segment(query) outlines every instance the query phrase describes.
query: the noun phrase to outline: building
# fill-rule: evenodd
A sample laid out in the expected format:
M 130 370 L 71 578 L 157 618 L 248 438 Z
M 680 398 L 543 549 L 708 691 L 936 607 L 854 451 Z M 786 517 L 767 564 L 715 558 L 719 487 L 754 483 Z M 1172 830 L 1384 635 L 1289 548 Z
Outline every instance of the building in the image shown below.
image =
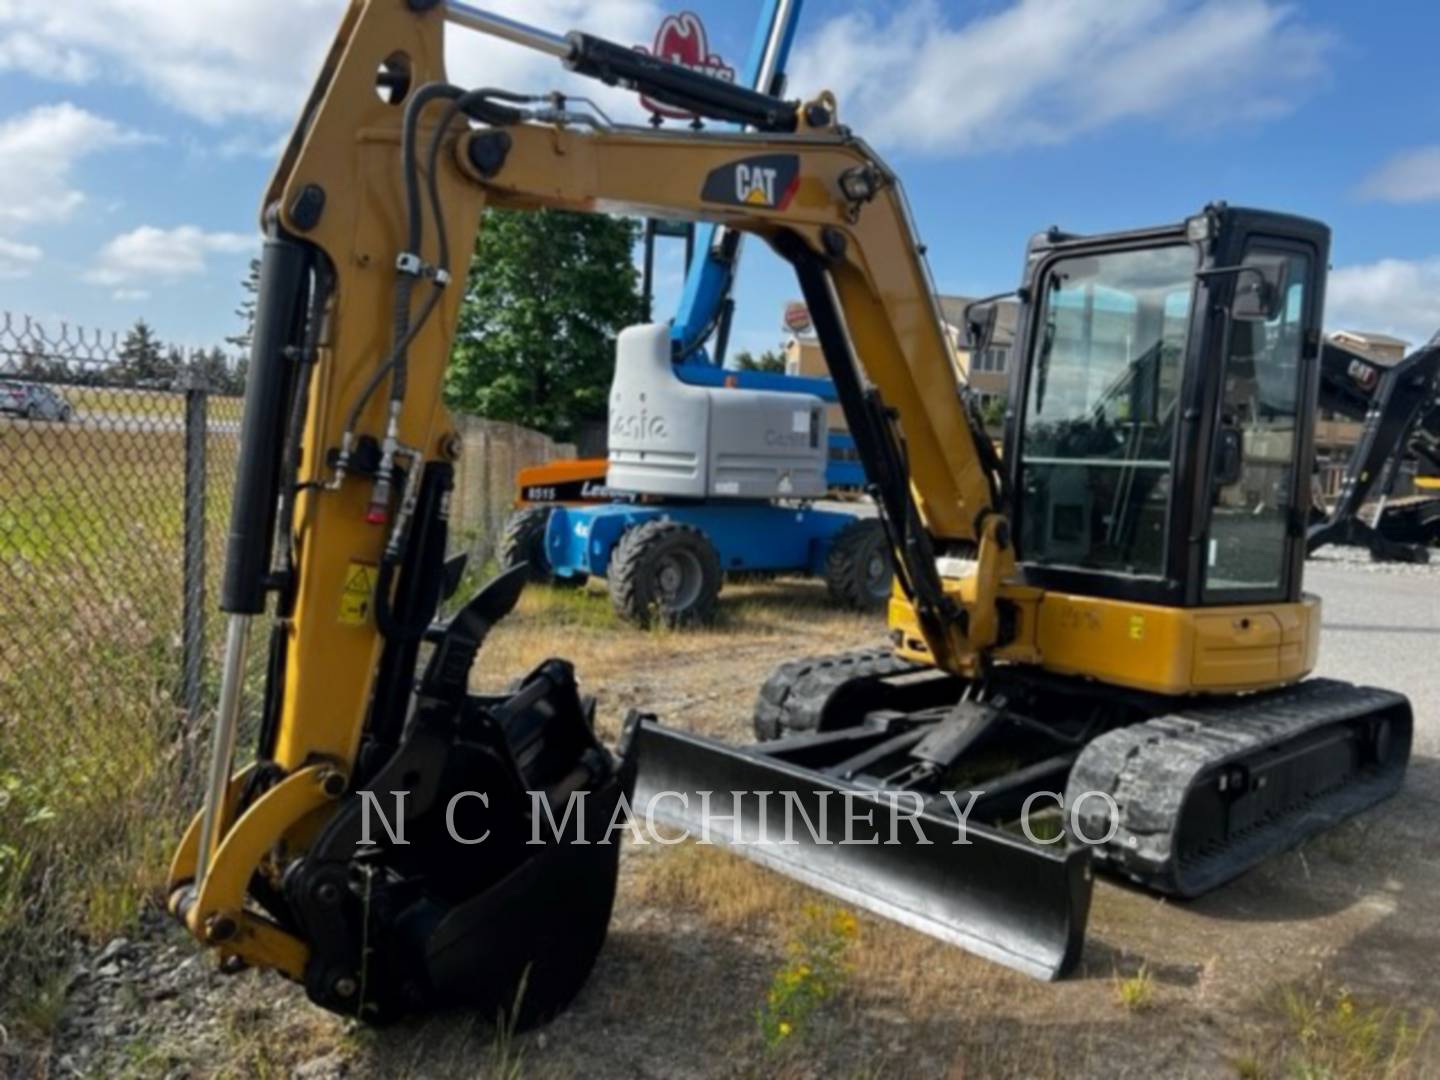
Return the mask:
M 955 352 L 957 368 L 976 394 L 983 408 L 993 402 L 1005 400 L 1008 392 L 1010 359 L 1016 333 L 1017 305 L 1012 301 L 1001 302 L 993 342 L 978 358 L 972 358 L 965 342 L 964 313 L 973 300 L 967 296 L 938 296 L 942 320 Z M 808 328 L 797 331 L 795 326 L 786 326 L 791 332 L 784 346 L 787 374 L 828 378 L 828 372 L 817 340 Z M 836 406 L 831 415 L 831 428 L 844 428 Z M 786 312 L 795 311 L 799 305 L 791 303 Z
M 967 296 L 938 296 L 942 316 L 956 350 L 957 364 L 963 377 L 977 397 L 983 410 L 994 402 L 1006 400 L 1008 393 L 1011 356 L 1015 343 L 1018 306 L 1014 301 L 999 301 L 995 331 L 990 345 L 977 356 L 972 356 L 965 342 L 965 311 L 975 301 Z
M 942 319 L 955 351 L 957 368 L 977 396 L 989 419 L 993 434 L 999 435 L 999 410 L 992 405 L 1008 397 L 1010 369 L 1015 342 L 1018 307 L 1014 301 L 1001 301 L 993 341 L 975 358 L 965 344 L 965 310 L 974 301 L 967 296 L 938 296 Z M 1349 458 L 1364 429 L 1360 423 L 1322 411 L 1316 425 L 1316 478 L 1323 497 L 1331 501 L 1338 496 Z M 1328 335 L 1334 343 L 1360 353 L 1387 367 L 1405 358 L 1410 343 L 1379 332 L 1342 329 Z M 818 342 L 803 321 L 792 326 L 784 348 L 788 374 L 827 378 L 828 374 Z M 1396 494 L 1406 494 L 1412 485 L 1413 463 L 1407 464 L 1397 482 Z M 831 409 L 830 425 L 836 430 L 844 430 L 844 420 L 837 405 Z M 804 305 L 792 304 L 786 313 L 797 310 Z

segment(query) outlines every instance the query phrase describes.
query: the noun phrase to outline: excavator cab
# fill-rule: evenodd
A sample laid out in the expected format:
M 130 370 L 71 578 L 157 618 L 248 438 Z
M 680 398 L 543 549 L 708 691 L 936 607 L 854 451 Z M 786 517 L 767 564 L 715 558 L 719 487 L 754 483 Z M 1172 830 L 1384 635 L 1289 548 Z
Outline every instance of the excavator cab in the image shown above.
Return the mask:
M 1013 369 L 1005 450 L 1021 580 L 1045 589 L 1173 608 L 1299 601 L 1324 287 L 1330 231 L 1319 223 L 1284 215 L 1217 205 L 1174 227 L 1081 238 L 1052 230 L 1031 240 L 1022 290 L 1027 300 L 1015 350 L 1027 360 Z

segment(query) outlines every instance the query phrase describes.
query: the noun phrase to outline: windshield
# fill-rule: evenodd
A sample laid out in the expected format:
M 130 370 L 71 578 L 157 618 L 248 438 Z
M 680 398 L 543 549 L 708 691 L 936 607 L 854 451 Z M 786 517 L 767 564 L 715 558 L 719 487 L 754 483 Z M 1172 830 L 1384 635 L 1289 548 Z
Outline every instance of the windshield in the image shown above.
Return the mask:
M 1028 389 L 1022 435 L 1022 555 L 1027 561 L 1146 576 L 1163 576 L 1176 413 L 1190 314 L 1196 254 L 1187 244 L 1072 258 L 1057 262 L 1044 282 L 1044 308 Z

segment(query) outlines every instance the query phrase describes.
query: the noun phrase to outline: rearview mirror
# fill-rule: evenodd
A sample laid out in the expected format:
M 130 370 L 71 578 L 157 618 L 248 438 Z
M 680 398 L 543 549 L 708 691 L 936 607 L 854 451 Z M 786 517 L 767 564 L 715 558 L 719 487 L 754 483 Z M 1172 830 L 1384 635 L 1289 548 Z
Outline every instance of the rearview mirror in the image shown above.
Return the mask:
M 1282 255 L 1258 255 L 1249 257 L 1244 265 L 1238 268 L 1234 295 L 1231 305 L 1231 315 L 1236 321 L 1255 322 L 1269 322 L 1278 317 L 1283 311 L 1287 283 L 1289 260 Z

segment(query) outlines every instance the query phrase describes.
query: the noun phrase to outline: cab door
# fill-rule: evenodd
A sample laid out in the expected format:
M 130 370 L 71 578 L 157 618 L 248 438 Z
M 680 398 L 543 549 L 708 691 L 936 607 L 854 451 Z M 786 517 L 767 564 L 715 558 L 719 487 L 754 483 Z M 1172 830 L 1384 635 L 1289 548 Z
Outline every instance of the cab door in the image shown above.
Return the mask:
M 1317 295 L 1317 252 L 1305 245 L 1255 236 L 1248 244 L 1242 266 L 1284 259 L 1284 284 L 1271 318 L 1251 321 L 1232 318 L 1228 324 L 1218 390 L 1218 407 L 1211 454 L 1213 491 L 1206 539 L 1203 602 L 1207 604 L 1297 600 L 1304 549 L 1304 513 L 1312 451 L 1321 297 Z

